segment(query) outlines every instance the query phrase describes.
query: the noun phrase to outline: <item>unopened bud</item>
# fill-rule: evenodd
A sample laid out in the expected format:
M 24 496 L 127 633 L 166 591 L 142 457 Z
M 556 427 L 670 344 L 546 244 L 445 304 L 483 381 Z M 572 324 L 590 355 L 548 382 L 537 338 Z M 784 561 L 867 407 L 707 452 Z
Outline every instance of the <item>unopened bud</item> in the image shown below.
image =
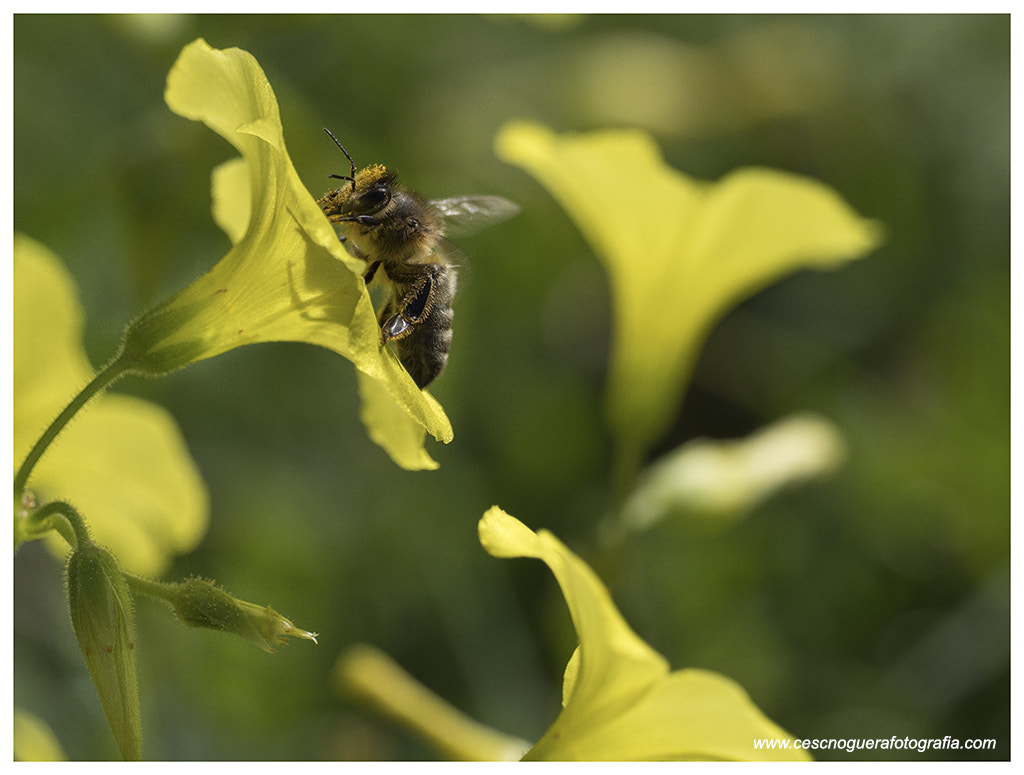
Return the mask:
M 141 756 L 141 723 L 137 685 L 132 602 L 127 584 L 114 558 L 109 552 L 90 542 L 83 542 L 69 559 L 67 569 L 68 596 L 73 627 L 95 688 L 124 760 L 138 760 Z
M 254 643 L 268 653 L 274 653 L 275 647 L 285 645 L 287 636 L 303 638 L 316 641 L 316 634 L 296 628 L 292 623 L 268 606 L 261 606 L 238 600 L 208 580 L 193 578 L 175 585 L 174 593 L 167 598 L 182 623 L 190 627 L 203 627 L 238 635 Z

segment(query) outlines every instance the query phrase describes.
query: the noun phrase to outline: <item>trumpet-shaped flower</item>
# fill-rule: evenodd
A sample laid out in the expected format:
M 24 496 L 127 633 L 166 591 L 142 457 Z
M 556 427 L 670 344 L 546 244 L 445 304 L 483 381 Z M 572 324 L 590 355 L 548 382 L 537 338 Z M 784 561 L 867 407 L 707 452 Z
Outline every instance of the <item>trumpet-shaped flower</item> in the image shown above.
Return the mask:
M 522 741 L 478 725 L 421 686 L 384 655 L 369 646 L 354 647 L 338 661 L 334 676 L 339 686 L 413 728 L 449 756 L 466 760 L 503 760 L 522 757 L 528 760 L 622 761 L 687 760 L 807 760 L 805 752 L 792 748 L 791 737 L 762 713 L 738 684 L 720 675 L 697 669 L 671 671 L 666 660 L 633 632 L 614 605 L 606 588 L 590 567 L 547 531 L 534 532 L 495 506 L 482 517 L 477 530 L 483 547 L 495 557 L 532 557 L 544 561 L 553 572 L 567 603 L 580 642 L 564 671 L 563 708 L 556 721 L 532 748 Z M 770 740 L 774 747 L 757 747 L 758 740 Z
M 479 524 L 480 541 L 489 553 L 498 557 L 532 557 L 544 561 L 553 572 L 565 598 L 580 642 L 566 669 L 563 690 L 563 710 L 550 729 L 524 758 L 534 760 L 649 760 L 712 759 L 719 760 L 806 759 L 800 750 L 755 750 L 755 739 L 790 737 L 762 713 L 738 684 L 720 675 L 695 668 L 671 672 L 666 660 L 633 632 L 614 605 L 604 585 L 590 568 L 548 531 L 533 531 L 495 506 L 486 513 Z
M 698 181 L 666 166 L 654 141 L 644 131 L 628 130 L 558 136 L 537 124 L 513 123 L 504 128 L 495 142 L 500 157 L 529 171 L 556 197 L 578 226 L 608 270 L 614 309 L 614 326 L 607 405 L 610 424 L 620 443 L 621 472 L 630 477 L 644 451 L 668 427 L 706 334 L 728 308 L 786 274 L 802 268 L 832 268 L 863 255 L 879 244 L 878 226 L 858 216 L 833 190 L 814 180 L 774 170 L 751 168 L 734 171 L 715 184 Z
M 437 467 L 421 446 L 426 432 L 447 443 L 452 437 L 451 425 L 437 401 L 418 389 L 390 349 L 381 347 L 375 312 L 361 276 L 365 266 L 345 252 L 334 230 L 299 179 L 286 150 L 276 99 L 264 73 L 251 55 L 239 49 L 215 50 L 200 38 L 184 48 L 168 76 L 165 98 L 172 110 L 189 119 L 200 121 L 232 143 L 242 157 L 221 166 L 214 175 L 214 217 L 235 244 L 210 271 L 133 323 L 127 331 L 121 356 L 131 371 L 159 375 L 246 344 L 275 341 L 301 341 L 323 346 L 349 358 L 359 371 L 364 407 L 362 416 L 371 436 L 399 465 L 412 469 Z
M 204 535 L 208 521 L 208 495 L 173 417 L 161 407 L 139 398 L 114 394 L 98 395 L 51 444 L 33 470 L 28 483 L 41 501 L 67 498 L 88 516 L 94 536 L 121 557 L 126 568 L 148 576 L 161 574 L 174 555 L 193 550 Z M 72 280 L 57 257 L 38 242 L 17 234 L 14 243 L 14 338 L 13 421 L 15 461 L 19 463 L 73 394 L 87 383 L 93 371 L 82 346 L 83 313 Z M 67 551 L 65 544 L 53 535 L 52 548 L 61 555 Z

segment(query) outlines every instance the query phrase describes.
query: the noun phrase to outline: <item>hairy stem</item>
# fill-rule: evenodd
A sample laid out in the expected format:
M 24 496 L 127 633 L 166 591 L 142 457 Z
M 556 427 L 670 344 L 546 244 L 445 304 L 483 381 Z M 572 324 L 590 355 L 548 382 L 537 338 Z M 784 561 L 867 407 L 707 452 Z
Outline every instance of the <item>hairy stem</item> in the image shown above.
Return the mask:
M 139 577 L 129 573 L 123 573 L 125 579 L 133 592 L 171 602 L 177 585 L 164 583 L 150 580 Z
M 91 398 L 99 393 L 127 372 L 127 364 L 120 358 L 116 358 L 96 374 L 86 386 L 65 408 L 50 425 L 36 443 L 16 473 L 14 481 L 14 495 L 17 499 L 25 488 L 32 471 L 41 456 L 72 418 Z
M 91 540 L 84 520 L 75 508 L 66 502 L 54 501 L 44 505 L 26 518 L 29 523 L 22 531 L 23 539 L 28 540 L 40 538 L 51 530 L 55 530 L 61 535 L 71 548 L 75 549 Z

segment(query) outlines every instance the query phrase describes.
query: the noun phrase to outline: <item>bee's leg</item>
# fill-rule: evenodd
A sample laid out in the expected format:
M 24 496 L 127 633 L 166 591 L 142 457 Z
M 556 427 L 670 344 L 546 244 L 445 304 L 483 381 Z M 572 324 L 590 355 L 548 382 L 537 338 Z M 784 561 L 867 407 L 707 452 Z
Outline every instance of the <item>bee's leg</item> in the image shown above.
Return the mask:
M 380 224 L 379 220 L 370 216 L 347 216 L 329 215 L 328 219 L 332 224 L 336 224 L 350 222 L 355 222 L 365 226 L 376 226 Z M 352 256 L 367 261 L 367 257 L 356 243 L 348 239 L 346 235 L 338 235 L 338 239 Z
M 388 342 L 403 338 L 412 332 L 413 328 L 413 323 L 411 322 L 400 313 L 398 313 L 388 318 L 382 325 L 381 330 L 381 346 L 385 346 Z
M 444 271 L 440 266 L 427 265 L 422 274 L 418 274 L 408 291 L 398 305 L 398 311 L 382 320 L 381 326 L 382 336 L 381 345 L 385 344 L 389 341 L 400 339 L 412 333 L 414 326 L 426 317 L 433 308 L 434 287 L 438 274 Z M 385 315 L 393 307 L 389 304 L 385 309 Z
M 366 261 L 369 265 L 363 275 L 365 285 L 369 286 L 373 279 L 376 272 L 379 267 L 381 262 L 377 261 L 370 263 L 366 255 L 354 241 L 349 240 L 346 235 L 339 235 L 338 239 L 350 255 L 358 259 Z
M 369 265 L 363 276 L 365 285 L 369 286 L 372 281 L 375 274 L 381 263 L 379 260 Z
M 378 218 L 368 215 L 327 215 L 329 222 L 333 224 L 349 222 L 354 222 L 366 227 L 372 227 L 379 226 L 381 222 Z
M 339 241 L 350 255 L 361 260 L 366 260 L 366 257 L 356 243 L 348 239 L 347 235 L 338 235 Z

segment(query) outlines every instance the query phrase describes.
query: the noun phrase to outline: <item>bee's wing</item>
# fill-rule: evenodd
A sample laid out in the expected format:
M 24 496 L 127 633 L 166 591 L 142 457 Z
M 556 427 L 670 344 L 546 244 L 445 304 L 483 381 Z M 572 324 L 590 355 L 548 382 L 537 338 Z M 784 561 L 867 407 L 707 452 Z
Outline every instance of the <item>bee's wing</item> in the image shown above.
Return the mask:
M 514 216 L 520 210 L 519 206 L 507 199 L 497 196 L 482 195 L 478 196 L 462 196 L 430 201 L 429 205 L 444 219 L 447 233 L 455 232 L 462 234 L 470 233 L 487 225 L 493 225 Z

